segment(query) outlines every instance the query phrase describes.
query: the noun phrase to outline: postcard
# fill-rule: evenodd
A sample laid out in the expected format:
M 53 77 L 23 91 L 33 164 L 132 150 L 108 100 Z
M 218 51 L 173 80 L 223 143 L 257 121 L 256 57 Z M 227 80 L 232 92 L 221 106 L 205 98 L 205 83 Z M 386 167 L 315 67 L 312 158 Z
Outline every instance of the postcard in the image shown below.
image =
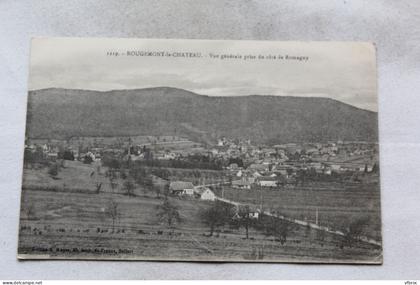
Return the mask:
M 83 38 L 34 38 L 31 51 L 18 249 L 18 259 L 73 259 L 241 262 L 273 262 L 382 264 L 382 256 L 376 58 L 374 44 L 359 42 L 303 42 Z

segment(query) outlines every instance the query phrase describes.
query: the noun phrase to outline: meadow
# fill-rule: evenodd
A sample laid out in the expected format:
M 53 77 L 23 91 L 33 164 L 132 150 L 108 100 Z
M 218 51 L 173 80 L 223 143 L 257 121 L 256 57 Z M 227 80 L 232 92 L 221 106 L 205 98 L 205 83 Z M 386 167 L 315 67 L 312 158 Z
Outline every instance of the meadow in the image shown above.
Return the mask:
M 311 182 L 303 186 L 276 188 L 260 188 L 252 190 L 240 190 L 225 186 L 223 192 L 223 196 L 228 199 L 244 203 L 256 205 L 270 212 L 277 212 L 287 217 L 314 223 L 318 220 L 318 225 L 328 227 L 336 230 L 345 231 L 351 223 L 359 220 L 363 220 L 367 223 L 363 230 L 365 236 L 380 241 L 381 235 L 380 202 L 379 183 L 339 183 L 329 182 L 325 183 L 317 182 Z M 218 194 L 222 196 L 222 190 L 217 190 Z

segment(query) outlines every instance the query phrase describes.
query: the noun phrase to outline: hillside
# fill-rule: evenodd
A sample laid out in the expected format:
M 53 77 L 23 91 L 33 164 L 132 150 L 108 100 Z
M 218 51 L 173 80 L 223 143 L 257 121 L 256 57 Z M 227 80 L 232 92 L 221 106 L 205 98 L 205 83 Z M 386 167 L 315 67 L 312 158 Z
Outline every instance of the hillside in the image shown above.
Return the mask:
M 185 90 L 166 87 L 131 90 L 118 90 L 105 92 L 63 89 L 45 89 L 28 92 L 28 109 L 27 136 L 34 138 L 64 138 L 74 136 L 118 136 L 141 135 L 178 135 L 187 136 L 192 139 L 210 142 L 221 136 L 233 138 L 248 138 L 255 142 L 272 143 L 338 140 L 355 140 L 378 141 L 377 120 L 377 113 L 360 109 L 332 99 L 277 96 L 262 96 L 258 95 L 226 97 L 219 97 L 199 95 Z

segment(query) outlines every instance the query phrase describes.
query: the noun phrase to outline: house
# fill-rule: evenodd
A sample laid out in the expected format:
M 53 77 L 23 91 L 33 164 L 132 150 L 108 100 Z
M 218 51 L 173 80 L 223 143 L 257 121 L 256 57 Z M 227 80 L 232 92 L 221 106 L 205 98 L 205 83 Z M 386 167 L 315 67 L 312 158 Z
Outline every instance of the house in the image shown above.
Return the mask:
M 173 182 L 171 182 L 169 188 L 171 194 L 178 195 L 194 195 L 194 186 L 191 182 L 175 181 Z
M 212 191 L 208 188 L 203 186 L 199 186 L 194 188 L 194 195 L 198 198 L 202 200 L 210 201 L 214 201 L 216 198 L 216 196 L 213 191 Z
M 340 164 L 330 164 L 329 167 L 330 167 L 332 171 L 340 171 L 342 167 Z
M 238 164 L 236 163 L 231 163 L 228 168 L 228 169 L 233 170 L 237 170 L 238 168 Z
M 259 211 L 255 210 L 257 211 L 251 210 L 249 214 L 250 218 L 253 219 L 258 219 L 259 217 L 259 213 L 260 215 Z
M 255 183 L 255 178 L 252 176 L 243 176 L 242 179 L 252 184 Z
M 276 177 L 266 176 L 262 176 L 257 179 L 259 185 L 263 187 L 276 187 L 277 185 L 278 178 Z
M 241 219 L 246 217 L 247 216 L 251 219 L 258 219 L 260 214 L 260 210 L 257 207 L 248 205 L 240 205 L 236 208 L 236 212 L 233 218 L 236 219 Z
M 47 159 L 52 161 L 56 161 L 58 157 L 58 153 L 56 152 L 51 152 L 47 153 Z
M 242 189 L 251 189 L 251 182 L 248 181 L 244 179 L 240 179 L 242 180 L 237 180 L 232 182 L 232 186 L 233 188 Z

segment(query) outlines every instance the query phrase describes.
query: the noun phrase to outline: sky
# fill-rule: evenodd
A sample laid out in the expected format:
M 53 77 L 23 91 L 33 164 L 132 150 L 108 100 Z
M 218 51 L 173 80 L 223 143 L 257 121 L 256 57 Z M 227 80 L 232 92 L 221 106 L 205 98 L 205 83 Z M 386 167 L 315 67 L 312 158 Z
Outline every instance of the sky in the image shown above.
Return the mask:
M 200 94 L 213 96 L 264 95 L 318 97 L 327 97 L 367 110 L 377 111 L 376 72 L 376 62 L 375 47 L 369 43 L 343 42 L 291 42 L 257 41 L 174 40 L 90 38 L 36 38 L 32 40 L 29 89 L 58 88 L 97 90 L 103 91 L 119 89 L 132 89 L 165 86 L 185 89 Z

